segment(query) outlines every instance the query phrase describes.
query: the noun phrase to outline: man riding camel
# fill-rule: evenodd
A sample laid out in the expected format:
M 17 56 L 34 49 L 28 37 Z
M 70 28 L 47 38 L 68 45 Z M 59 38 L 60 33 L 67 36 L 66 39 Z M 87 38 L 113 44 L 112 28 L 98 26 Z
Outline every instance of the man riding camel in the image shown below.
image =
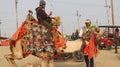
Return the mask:
M 48 30 L 48 35 L 51 36 L 52 36 L 51 30 L 52 30 L 51 22 L 52 18 L 50 17 L 52 14 L 52 13 L 51 11 L 48 15 L 45 11 L 46 2 L 43 0 L 41 0 L 39 4 L 39 7 L 36 8 L 37 20 L 38 18 L 38 23 L 44 25 Z

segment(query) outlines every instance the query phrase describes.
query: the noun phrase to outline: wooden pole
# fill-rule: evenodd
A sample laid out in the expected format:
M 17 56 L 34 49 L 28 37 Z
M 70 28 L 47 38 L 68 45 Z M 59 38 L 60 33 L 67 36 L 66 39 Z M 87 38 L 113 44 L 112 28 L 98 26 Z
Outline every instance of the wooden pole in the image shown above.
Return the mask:
M 111 6 L 112 18 L 112 26 L 114 26 L 114 9 L 113 4 L 113 0 L 111 0 Z M 113 31 L 114 33 L 114 29 L 113 27 Z
M 78 27 L 78 30 L 80 30 L 80 23 L 79 23 L 81 15 L 79 13 L 77 9 L 77 19 L 78 25 L 77 23 Z
M 107 19 L 108 25 L 110 25 L 109 18 L 109 12 L 110 6 L 108 6 L 107 1 L 108 0 L 105 0 L 105 4 L 107 4 L 105 6 L 107 10 L 106 9 Z
M 16 16 L 16 29 L 18 29 L 18 12 L 17 8 L 18 0 L 15 0 L 15 4 Z

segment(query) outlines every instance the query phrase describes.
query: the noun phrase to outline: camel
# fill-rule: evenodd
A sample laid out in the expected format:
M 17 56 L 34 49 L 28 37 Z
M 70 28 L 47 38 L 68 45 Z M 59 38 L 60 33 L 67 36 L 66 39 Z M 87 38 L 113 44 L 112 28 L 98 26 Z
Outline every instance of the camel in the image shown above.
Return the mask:
M 57 29 L 57 28 L 60 24 L 59 25 L 59 20 L 55 18 L 54 20 L 56 20 L 56 22 L 52 23 L 53 30 L 52 29 L 51 33 L 53 33 L 52 35 L 51 36 L 49 31 L 48 33 L 48 31 L 47 27 L 46 27 L 43 25 L 37 23 L 38 21 L 33 18 L 31 19 L 33 20 L 29 19 L 29 16 L 27 16 L 27 19 L 23 22 L 19 28 L 13 35 L 10 39 L 10 46 L 11 54 L 5 55 L 5 57 L 11 66 L 12 67 L 18 67 L 14 60 L 20 60 L 29 56 L 30 54 L 42 59 L 41 64 L 42 67 L 46 67 L 46 64 L 49 63 L 49 67 L 54 67 L 54 63 L 53 63 L 54 61 L 53 60 L 56 54 L 58 53 L 60 47 L 61 50 L 61 47 L 63 47 L 65 43 L 65 41 L 63 42 L 64 37 L 63 39 L 63 37 Z M 57 39 L 58 36 L 62 36 L 62 37 L 58 39 L 62 41 L 60 42 L 58 42 Z M 56 32 L 58 33 L 54 34 L 55 32 Z M 61 44 L 62 42 L 62 45 Z M 55 46 L 56 45 L 58 46 Z

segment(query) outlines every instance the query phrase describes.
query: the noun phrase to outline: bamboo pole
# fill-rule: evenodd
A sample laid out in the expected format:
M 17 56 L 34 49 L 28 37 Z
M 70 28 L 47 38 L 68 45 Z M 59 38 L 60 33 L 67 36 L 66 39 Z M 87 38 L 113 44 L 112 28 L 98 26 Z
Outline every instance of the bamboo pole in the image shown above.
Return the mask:
M 105 4 L 106 9 L 107 19 L 108 25 L 110 25 L 109 16 L 109 12 L 110 6 L 108 6 L 107 1 L 108 0 L 105 0 L 105 2 L 106 6 Z
M 18 12 L 17 8 L 18 0 L 15 0 L 15 4 L 16 16 L 16 29 L 18 29 Z
M 111 0 L 111 6 L 112 18 L 112 26 L 114 26 L 114 9 L 113 4 L 113 0 Z M 113 27 L 113 31 L 114 33 L 114 29 Z
M 76 14 L 77 18 L 78 25 L 77 23 L 78 27 L 78 30 L 80 30 L 80 19 L 81 15 L 79 13 L 77 9 L 77 16 Z

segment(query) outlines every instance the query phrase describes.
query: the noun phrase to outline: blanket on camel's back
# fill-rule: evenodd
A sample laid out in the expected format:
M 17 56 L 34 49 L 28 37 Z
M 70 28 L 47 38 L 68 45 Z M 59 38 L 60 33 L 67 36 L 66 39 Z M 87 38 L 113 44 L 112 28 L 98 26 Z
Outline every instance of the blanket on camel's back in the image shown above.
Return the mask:
M 22 48 L 23 57 L 25 57 L 31 54 L 32 54 L 39 57 L 44 58 L 55 58 L 55 56 L 56 56 L 61 52 L 57 51 L 62 48 L 65 48 L 66 39 L 63 36 L 58 30 L 58 26 L 60 26 L 60 19 L 61 18 L 57 17 L 53 19 L 52 20 L 51 24 L 52 26 L 52 30 L 53 31 L 49 32 L 48 31 L 47 27 L 44 26 L 40 24 L 39 25 L 35 19 L 33 20 L 27 19 L 23 22 L 22 23 L 18 30 L 15 32 L 11 38 L 11 40 L 14 40 L 15 42 L 19 40 L 21 40 L 21 44 Z M 52 33 L 52 35 L 47 35 L 49 34 L 47 33 Z M 16 45 L 18 44 L 14 44 L 14 46 Z

